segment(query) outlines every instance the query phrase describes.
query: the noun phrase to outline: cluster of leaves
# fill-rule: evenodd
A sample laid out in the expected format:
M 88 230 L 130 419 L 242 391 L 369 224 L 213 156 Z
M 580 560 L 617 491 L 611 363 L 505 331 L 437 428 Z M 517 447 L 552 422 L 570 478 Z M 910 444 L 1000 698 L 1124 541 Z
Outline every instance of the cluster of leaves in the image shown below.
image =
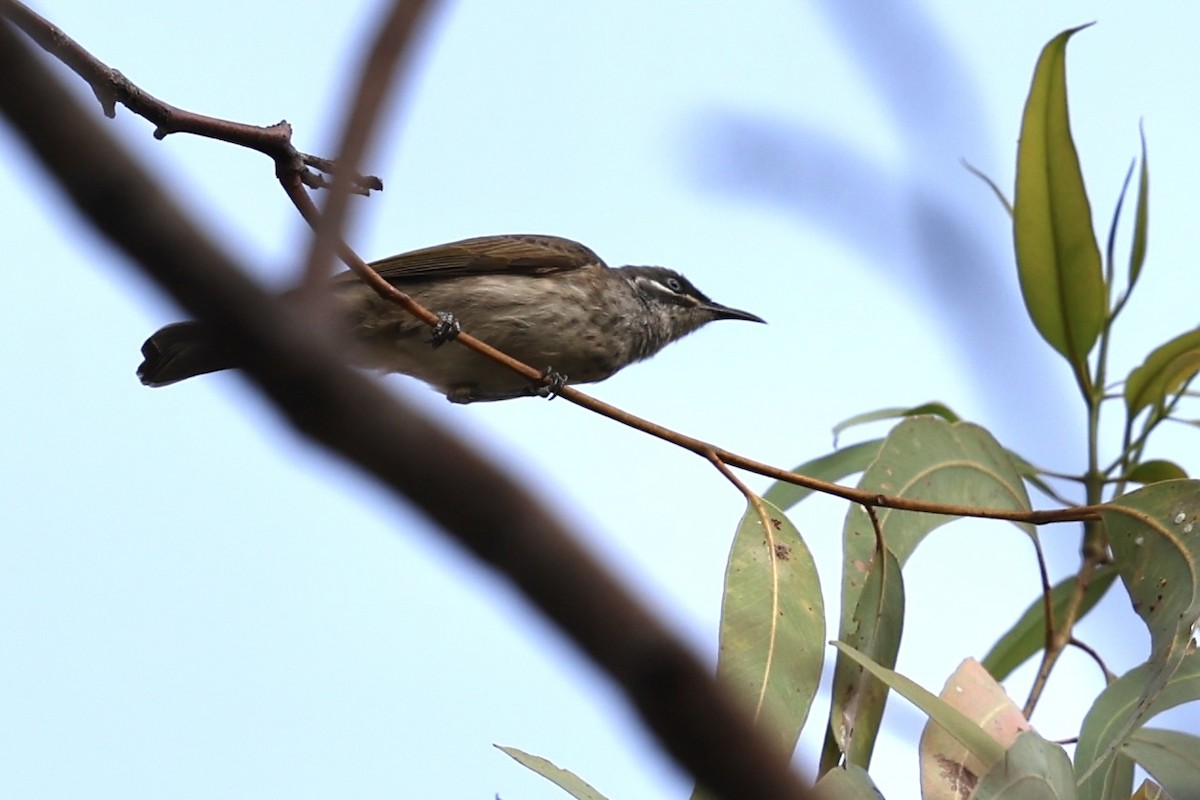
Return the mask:
M 1051 588 L 1043 572 L 1044 593 L 1001 638 L 981 664 L 969 660 L 950 678 L 940 698 L 893 671 L 904 621 L 903 565 L 927 534 L 954 516 L 852 506 L 845 521 L 841 617 L 830 711 L 817 791 L 838 797 L 879 797 L 867 771 L 889 690 L 898 692 L 930 717 L 920 745 L 922 791 L 926 798 L 1124 798 L 1132 796 L 1135 762 L 1153 776 L 1134 797 L 1200 797 L 1200 736 L 1144 727 L 1155 713 L 1200 698 L 1200 658 L 1192 635 L 1200 610 L 1200 486 L 1178 464 L 1141 458 L 1151 433 L 1174 414 L 1200 367 L 1200 329 L 1189 331 L 1155 349 L 1123 380 L 1123 392 L 1110 394 L 1105 382 L 1111 329 L 1141 275 L 1146 255 L 1149 175 L 1143 143 L 1131 248 L 1122 293 L 1115 294 L 1114 241 L 1123 203 L 1118 203 L 1102 260 L 1067 116 L 1065 50 L 1075 28 L 1047 43 L 1036 68 L 1022 123 L 1015 197 L 1011 210 L 1020 283 L 1031 321 L 1048 344 L 1068 361 L 1089 419 L 1088 469 L 1076 476 L 1046 475 L 941 404 L 863 414 L 846 425 L 890 417 L 903 418 L 885 438 L 856 444 L 800 466 L 796 471 L 831 481 L 862 473 L 859 487 L 881 495 L 978 508 L 1032 511 L 1027 485 L 1061 500 L 1052 483 L 1067 476 L 1082 486 L 1088 508 L 1079 572 Z M 810 495 L 807 489 L 777 483 L 761 499 L 753 496 L 734 540 L 726 576 L 717 673 L 745 697 L 756 720 L 787 752 L 794 750 L 818 687 L 825 655 L 824 603 L 813 558 L 784 512 Z M 1118 579 L 1150 632 L 1151 651 L 1145 663 L 1106 686 L 1083 721 L 1072 759 L 1062 746 L 1038 736 L 1026 721 L 1060 652 L 1074 642 L 1071 629 Z M 1125 424 L 1119 455 L 1107 466 L 1098 461 L 1101 411 L 1122 399 Z M 1023 710 L 1015 707 L 998 682 L 1040 652 L 1039 682 Z M 503 750 L 579 798 L 602 797 L 572 773 L 510 747 Z M 1037 545 L 1034 525 L 1017 523 Z M 1130 482 L 1146 486 L 1126 494 Z

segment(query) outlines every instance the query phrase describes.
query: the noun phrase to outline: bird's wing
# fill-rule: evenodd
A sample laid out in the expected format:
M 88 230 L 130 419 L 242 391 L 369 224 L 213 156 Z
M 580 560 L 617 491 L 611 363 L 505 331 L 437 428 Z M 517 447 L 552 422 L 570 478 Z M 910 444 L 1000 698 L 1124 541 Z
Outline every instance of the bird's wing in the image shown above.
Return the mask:
M 571 240 L 547 235 L 501 235 L 474 238 L 405 253 L 372 263 L 372 267 L 387 280 L 397 282 L 414 279 L 495 273 L 517 273 L 537 275 L 577 269 L 590 265 L 606 266 L 590 248 Z M 337 278 L 350 279 L 350 274 L 344 273 Z

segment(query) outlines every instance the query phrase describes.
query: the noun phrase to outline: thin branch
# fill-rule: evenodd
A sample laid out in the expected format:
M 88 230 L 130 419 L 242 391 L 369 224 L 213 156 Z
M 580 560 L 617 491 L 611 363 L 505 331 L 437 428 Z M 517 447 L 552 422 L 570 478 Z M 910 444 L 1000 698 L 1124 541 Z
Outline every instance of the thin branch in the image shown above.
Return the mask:
M 1104 676 L 1106 684 L 1112 683 L 1117 677 L 1108 668 L 1103 659 L 1095 649 L 1075 637 L 1071 637 L 1067 645 L 1075 647 L 1081 650 L 1091 657 L 1100 668 Z
M 105 66 L 45 20 L 14 0 L 0 0 L 0 8 L 52 54 L 65 59 L 100 94 L 110 89 L 123 104 L 160 126 L 156 132 L 181 130 L 245 146 L 266 153 L 276 160 L 277 175 L 287 194 L 308 224 L 317 229 L 322 216 L 303 187 L 305 171 L 298 163 L 329 163 L 303 156 L 290 145 L 290 127 L 283 123 L 264 129 L 186 112 L 149 96 L 118 73 Z M 872 493 L 800 475 L 740 455 L 641 418 L 596 399 L 568 385 L 556 394 L 582 407 L 709 459 L 713 453 L 726 465 L 872 507 L 1039 524 L 1099 519 L 1099 506 L 1081 506 L 1039 511 L 1017 511 L 929 502 Z M 380 276 L 344 242 L 333 243 L 338 255 L 354 273 L 377 293 L 431 327 L 440 323 L 437 316 Z M 546 372 L 523 363 L 463 331 L 456 337 L 455 342 L 495 361 L 536 384 L 549 384 Z M 393 41 L 411 35 L 408 18 L 396 11 L 396 28 L 388 38 Z
M 291 143 L 292 128 L 285 120 L 269 126 L 255 126 L 191 112 L 162 101 L 132 82 L 119 71 L 105 64 L 50 22 L 17 0 L 0 0 L 0 11 L 45 51 L 64 63 L 88 84 L 108 117 L 115 117 L 118 102 L 155 125 L 154 138 L 162 139 L 173 133 L 187 133 L 226 142 L 251 149 L 268 156 L 275 162 L 277 175 L 293 174 L 308 185 L 318 187 L 327 185 L 323 178 L 305 167 L 310 166 L 335 175 L 341 172 L 334 162 L 301 153 Z M 382 189 L 382 183 L 378 177 L 352 174 L 347 176 L 357 193 L 368 194 L 371 189 Z
M 195 316 L 241 346 L 247 376 L 299 431 L 343 457 L 418 506 L 474 554 L 503 573 L 613 677 L 666 748 L 716 795 L 732 798 L 801 798 L 810 796 L 786 762 L 678 638 L 575 541 L 569 528 L 520 483 L 416 408 L 399 402 L 375 382 L 341 363 L 336 350 L 294 312 L 249 279 L 237 263 L 198 232 L 170 195 L 85 111 L 5 23 L 0 27 L 0 110 L 88 219 Z

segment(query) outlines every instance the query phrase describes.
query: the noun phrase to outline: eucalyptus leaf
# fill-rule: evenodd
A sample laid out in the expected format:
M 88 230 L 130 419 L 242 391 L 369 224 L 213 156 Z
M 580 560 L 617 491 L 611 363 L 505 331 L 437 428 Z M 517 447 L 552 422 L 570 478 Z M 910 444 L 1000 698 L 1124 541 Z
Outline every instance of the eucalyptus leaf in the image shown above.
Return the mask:
M 1074 777 L 1070 759 L 1062 747 L 1029 731 L 1021 734 L 1002 760 L 983 776 L 970 796 L 972 800 L 1073 800 L 1077 797 Z
M 1080 27 L 1061 33 L 1046 45 L 1038 60 L 1024 112 L 1019 145 L 1013 216 L 1015 248 L 1021 289 L 1030 317 L 1041 336 L 1074 367 L 1076 374 L 1085 374 L 1087 356 L 1097 339 L 1106 317 L 1105 290 L 1100 256 L 1093 229 L 1091 210 L 1069 124 L 1065 63 L 1067 41 Z
M 1124 393 L 1129 419 L 1133 418 L 1142 410 L 1148 407 L 1161 407 L 1169 395 L 1177 391 L 1200 370 L 1200 327 L 1175 337 L 1150 353 L 1141 365 L 1133 370 L 1126 380 Z
M 1029 510 L 1030 505 L 1023 481 L 1007 452 L 984 428 L 966 422 L 952 423 L 931 415 L 904 419 L 891 431 L 878 455 L 862 477 L 859 488 L 878 494 L 990 508 Z M 845 642 L 856 624 L 853 617 L 875 553 L 875 535 L 871 519 L 861 506 L 853 505 L 848 512 L 844 530 L 843 547 L 844 551 L 841 624 L 838 637 Z M 930 531 L 951 521 L 955 517 L 878 508 L 876 512 L 887 546 L 901 566 Z M 883 704 L 865 695 L 853 708 L 854 720 L 830 718 L 829 731 L 836 731 L 837 726 L 853 726 L 860 765 L 866 766 L 883 711 Z M 827 766 L 832 759 L 827 750 L 821 762 Z M 1033 526 L 1019 525 L 1032 536 Z M 894 660 L 882 663 L 884 667 L 894 666 Z M 841 708 L 830 708 L 833 712 L 845 713 Z
M 972 720 L 949 704 L 903 675 L 878 664 L 868 657 L 842 642 L 834 641 L 833 646 L 863 667 L 882 682 L 908 700 L 960 742 L 989 769 L 1004 757 L 1004 747 Z
M 778 508 L 763 500 L 761 510 L 751 502 L 736 532 L 727 568 L 721 618 L 717 676 L 743 698 L 753 719 L 770 734 L 783 752 L 793 751 L 820 681 L 825 643 L 824 608 L 817 571 L 811 554 L 795 527 Z
M 1116 783 L 1112 766 L 1114 755 L 1136 728 L 1157 714 L 1184 703 L 1200 699 L 1200 654 L 1193 649 L 1184 653 L 1171 675 L 1148 696 L 1148 690 L 1158 679 L 1162 669 L 1148 662 L 1130 671 L 1104 689 L 1094 702 L 1084 719 L 1075 753 L 1075 768 L 1079 797 L 1083 800 L 1100 800 L 1114 795 L 1110 788 Z
M 1129 261 L 1128 291 L 1132 291 L 1140 276 L 1146 257 L 1148 238 L 1148 218 L 1149 176 L 1147 147 L 1144 129 L 1140 129 L 1141 149 L 1141 167 L 1139 173 L 1138 195 L 1133 236 Z
M 1146 770 L 1167 792 L 1176 797 L 1195 797 L 1200 791 L 1200 736 L 1184 732 L 1152 728 L 1143 728 L 1132 735 L 1122 746 L 1123 751 Z
M 539 756 L 530 754 L 513 747 L 494 745 L 500 750 L 531 770 L 545 778 L 561 788 L 577 800 L 606 800 L 603 795 L 573 773 L 558 767 L 551 762 Z

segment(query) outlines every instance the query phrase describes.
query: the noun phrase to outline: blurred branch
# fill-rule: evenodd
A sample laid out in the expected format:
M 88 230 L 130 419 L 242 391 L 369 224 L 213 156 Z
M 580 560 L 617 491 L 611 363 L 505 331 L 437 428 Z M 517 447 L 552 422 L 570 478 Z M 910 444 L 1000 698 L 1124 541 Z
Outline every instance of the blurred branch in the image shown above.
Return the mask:
M 708 671 L 652 613 L 641 605 L 577 543 L 570 531 L 526 489 L 475 450 L 416 409 L 388 395 L 376 382 L 343 365 L 325 337 L 248 278 L 243 268 L 196 230 L 167 192 L 88 115 L 4 23 L 0 28 L 0 109 L 83 214 L 191 313 L 240 345 L 248 378 L 270 399 L 297 430 L 355 464 L 415 504 L 477 556 L 505 574 L 619 684 L 666 748 L 710 790 L 727 798 L 808 797 L 800 780 L 789 771 L 787 756 L 773 750 Z M 8 0 L 0 0 L 0 9 L 9 15 L 14 7 Z
M 315 227 L 315 236 L 309 251 L 304 271 L 304 285 L 312 295 L 325 296 L 324 283 L 329 271 L 329 262 L 342 244 L 342 232 L 349 209 L 349 197 L 355 185 L 350 176 L 361 162 L 397 72 L 411 51 L 420 22 L 430 4 L 424 0 L 393 0 L 389 13 L 377 29 L 376 35 L 359 75 L 356 92 L 345 121 L 336 161 L 340 168 L 334 172 L 332 190 Z

